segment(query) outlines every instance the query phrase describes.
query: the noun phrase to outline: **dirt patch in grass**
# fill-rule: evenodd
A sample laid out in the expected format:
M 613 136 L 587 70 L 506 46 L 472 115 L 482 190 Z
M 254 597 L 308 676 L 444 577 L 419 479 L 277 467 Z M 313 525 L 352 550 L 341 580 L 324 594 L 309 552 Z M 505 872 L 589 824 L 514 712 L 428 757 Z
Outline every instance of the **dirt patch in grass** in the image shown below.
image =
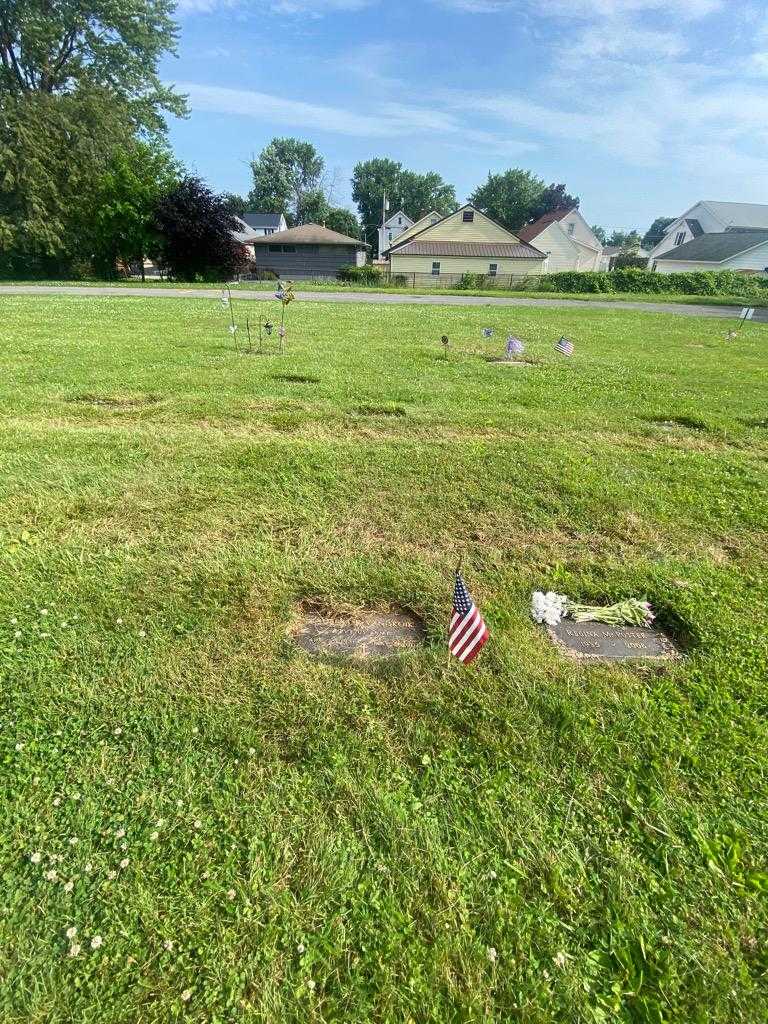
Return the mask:
M 387 657 L 418 649 L 425 643 L 425 629 L 422 621 L 410 611 L 401 608 L 379 609 L 352 609 L 342 606 L 334 606 L 324 600 L 304 601 L 298 606 L 296 617 L 288 633 L 296 644 L 308 653 L 315 656 L 352 658 L 358 660 Z
M 104 395 L 86 393 L 66 400 L 72 403 L 86 404 L 100 407 L 117 408 L 132 408 L 153 405 L 162 401 L 161 396 L 152 394 L 130 395 Z
M 704 421 L 697 417 L 684 416 L 670 416 L 646 417 L 647 421 L 668 429 L 679 427 L 686 429 L 703 432 L 708 432 L 713 429 Z
M 320 383 L 320 378 L 308 375 L 292 374 L 274 374 L 272 379 L 290 383 L 310 383 L 315 384 Z
M 406 410 L 398 406 L 361 405 L 357 407 L 355 411 L 358 415 L 366 416 L 403 417 L 407 415 Z

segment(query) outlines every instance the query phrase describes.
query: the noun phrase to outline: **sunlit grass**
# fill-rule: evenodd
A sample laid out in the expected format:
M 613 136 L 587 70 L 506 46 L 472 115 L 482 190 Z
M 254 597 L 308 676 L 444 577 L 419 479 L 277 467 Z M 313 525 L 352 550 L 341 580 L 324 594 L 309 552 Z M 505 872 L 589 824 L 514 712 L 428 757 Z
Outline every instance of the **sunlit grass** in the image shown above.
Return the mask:
M 331 1021 L 586 1021 L 763 1022 L 766 1018 L 766 676 L 768 456 L 764 372 L 768 327 L 750 324 L 729 344 L 722 322 L 612 311 L 292 304 L 286 355 L 237 356 L 216 301 L 0 298 L 0 619 L 3 899 L 0 932 L 2 1022 Z M 686 646 L 686 658 L 666 669 L 584 666 L 560 658 L 527 614 L 530 591 L 541 586 L 587 601 L 649 598 Z M 308 597 L 348 607 L 402 605 L 423 617 L 430 640 L 424 652 L 366 666 L 312 662 L 287 639 L 296 605 Z M 475 669 L 448 663 L 443 638 L 457 556 L 493 634 Z M 512 370 L 487 362 L 513 331 L 537 365 Z M 572 360 L 558 358 L 551 346 L 564 331 L 576 342 Z

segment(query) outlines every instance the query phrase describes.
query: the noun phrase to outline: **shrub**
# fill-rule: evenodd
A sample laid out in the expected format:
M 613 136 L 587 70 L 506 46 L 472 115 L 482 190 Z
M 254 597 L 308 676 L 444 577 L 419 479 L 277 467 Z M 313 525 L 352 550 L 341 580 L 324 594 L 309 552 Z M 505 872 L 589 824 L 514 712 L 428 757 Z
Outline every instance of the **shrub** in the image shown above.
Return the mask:
M 631 252 L 619 252 L 615 257 L 612 264 L 612 269 L 647 269 L 649 259 Z
M 467 290 L 479 290 L 487 287 L 486 275 L 479 273 L 463 273 L 460 278 L 456 286 L 458 289 Z
M 342 266 L 337 272 L 337 277 L 340 281 L 368 285 L 376 285 L 381 283 L 382 279 L 382 274 L 380 269 L 369 264 L 361 266 L 350 265 Z
M 406 287 L 409 283 L 409 279 L 407 275 L 403 274 L 396 274 L 391 276 L 389 283 L 394 287 Z
M 730 271 L 696 271 L 665 274 L 645 269 L 627 267 L 605 272 L 589 272 L 567 271 L 544 275 L 539 280 L 539 288 L 561 292 L 605 294 L 614 292 L 644 294 L 675 293 L 683 295 L 734 295 L 744 297 L 758 297 L 768 282 L 763 279 Z

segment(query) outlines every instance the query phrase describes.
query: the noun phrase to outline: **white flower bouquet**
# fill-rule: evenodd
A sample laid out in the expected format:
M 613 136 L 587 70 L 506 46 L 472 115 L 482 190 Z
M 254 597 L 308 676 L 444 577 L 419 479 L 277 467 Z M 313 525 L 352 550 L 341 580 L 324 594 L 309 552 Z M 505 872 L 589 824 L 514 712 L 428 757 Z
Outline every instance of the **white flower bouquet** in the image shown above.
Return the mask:
M 655 618 L 650 603 L 632 598 L 607 606 L 594 606 L 579 604 L 570 600 L 566 595 L 561 595 L 551 591 L 546 593 L 537 591 L 532 595 L 531 612 L 534 621 L 552 626 L 556 625 L 566 616 L 577 622 L 593 621 L 611 625 L 624 625 L 649 627 Z

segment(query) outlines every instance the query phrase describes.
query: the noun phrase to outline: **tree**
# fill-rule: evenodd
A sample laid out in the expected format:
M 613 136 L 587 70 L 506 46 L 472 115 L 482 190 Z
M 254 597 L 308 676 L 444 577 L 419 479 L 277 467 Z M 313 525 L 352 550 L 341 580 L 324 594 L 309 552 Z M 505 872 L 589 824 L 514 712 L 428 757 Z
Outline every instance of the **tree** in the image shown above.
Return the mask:
M 83 90 L 61 96 L 33 93 L 21 96 L 0 91 L 0 267 L 7 273 L 34 276 L 56 273 L 73 256 L 91 254 L 77 252 L 81 211 L 89 208 L 93 214 L 93 198 L 100 185 L 101 178 L 119 147 L 132 138 L 133 127 L 125 106 L 114 103 L 111 94 L 101 89 Z
M 639 233 L 635 230 L 628 232 L 620 230 L 614 230 L 607 240 L 607 244 L 612 247 L 628 248 L 639 247 L 641 239 Z
M 32 95 L 57 96 L 98 88 L 107 90 L 115 101 L 126 105 L 135 123 L 151 130 L 161 130 L 164 126 L 162 110 L 182 115 L 186 110 L 185 100 L 159 81 L 158 64 L 165 53 L 175 53 L 178 30 L 172 17 L 176 0 L 3 0 L 0 10 L 0 91 L 19 97 Z
M 249 210 L 248 201 L 245 197 L 232 193 L 223 193 L 220 197 L 225 207 L 230 214 L 241 217 Z
M 331 208 L 322 189 L 317 188 L 303 194 L 298 204 L 295 216 L 295 223 L 299 225 L 309 223 L 325 224 L 329 215 Z
M 499 174 L 489 174 L 486 182 L 477 188 L 470 197 L 470 202 L 487 215 L 513 232 L 530 221 L 535 210 L 542 200 L 545 189 L 544 181 L 531 172 L 518 168 L 513 168 Z
M 246 251 L 231 235 L 237 224 L 221 197 L 214 195 L 199 178 L 187 176 L 161 197 L 156 206 L 154 226 L 159 235 L 158 254 L 162 265 L 167 267 L 176 279 L 190 281 L 200 278 L 212 280 L 230 277 L 244 269 L 248 262 Z
M 292 138 L 274 138 L 251 163 L 253 186 L 248 197 L 248 202 L 252 210 L 267 213 L 283 213 L 290 223 L 298 223 L 308 193 L 316 192 L 319 188 L 324 166 L 324 160 L 311 143 Z
M 671 217 L 659 217 L 654 220 L 652 224 L 645 234 L 642 239 L 642 247 L 648 251 L 652 249 L 662 240 L 667 229 L 677 218 Z
M 325 223 L 328 228 L 353 238 L 360 238 L 360 225 L 358 220 L 353 212 L 345 208 L 331 208 Z
M 568 210 L 579 209 L 580 199 L 567 193 L 565 184 L 552 184 L 544 189 L 539 200 L 530 211 L 530 220 L 534 221 L 548 213 L 561 210 Z
M 155 210 L 161 196 L 172 188 L 181 177 L 181 169 L 166 147 L 130 140 L 124 149 L 115 154 L 93 193 L 81 209 L 80 232 L 83 239 L 81 249 L 91 251 L 96 271 L 112 277 L 118 263 L 129 264 L 138 263 L 144 278 L 144 257 L 154 254 L 160 242 L 155 225 Z
M 601 245 L 605 245 L 607 240 L 607 234 L 604 228 L 598 225 L 592 225 L 591 228 L 592 232 L 601 244 Z
M 454 186 L 447 184 L 436 171 L 421 174 L 404 169 L 400 163 L 386 158 L 374 158 L 357 164 L 354 168 L 352 180 L 352 197 L 358 208 L 364 238 L 370 242 L 374 242 L 382 217 L 382 206 L 385 195 L 388 201 L 390 214 L 401 208 L 411 219 L 416 220 L 433 209 L 444 215 L 456 210 L 457 204 Z

